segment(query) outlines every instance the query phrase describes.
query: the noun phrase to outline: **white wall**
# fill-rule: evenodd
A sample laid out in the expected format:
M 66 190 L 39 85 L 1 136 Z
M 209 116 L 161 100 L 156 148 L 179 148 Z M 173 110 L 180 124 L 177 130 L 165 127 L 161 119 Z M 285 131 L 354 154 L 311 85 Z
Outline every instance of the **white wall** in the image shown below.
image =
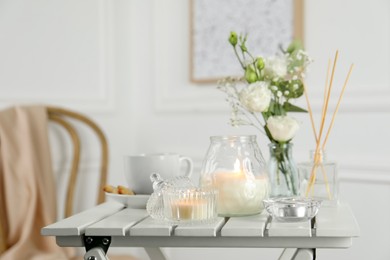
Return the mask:
M 132 153 L 170 151 L 192 156 L 196 163 L 197 174 L 211 135 L 257 133 L 251 128 L 232 128 L 228 126 L 229 110 L 222 94 L 212 86 L 196 85 L 189 82 L 188 62 L 189 56 L 188 1 L 178 0 L 114 0 L 51 1 L 47 0 L 2 0 L 0 4 L 0 105 L 4 107 L 16 103 L 47 103 L 60 105 L 86 113 L 98 122 L 106 132 L 110 143 L 110 184 L 124 184 L 122 155 Z M 341 87 L 349 64 L 354 62 L 356 66 L 337 118 L 327 150 L 329 157 L 340 163 L 341 196 L 350 203 L 361 226 L 362 236 L 354 241 L 352 248 L 345 250 L 320 250 L 317 259 L 367 259 L 374 256 L 378 260 L 390 259 L 388 232 L 390 228 L 387 216 L 390 212 L 387 201 L 390 197 L 390 141 L 387 137 L 390 119 L 390 95 L 389 64 L 390 2 L 386 0 L 367 1 L 363 0 L 318 0 L 305 2 L 305 46 L 315 61 L 308 75 L 309 91 L 317 118 L 328 58 L 332 58 L 336 49 L 340 51 L 335 87 Z M 174 259 L 212 259 L 222 256 L 226 259 L 260 259 L 275 258 L 279 250 L 195 249 L 175 249 L 167 252 Z M 295 141 L 295 157 L 297 162 L 308 159 L 308 151 L 314 146 L 308 115 L 298 115 L 303 124 Z M 83 157 L 84 184 L 92 181 L 98 155 L 93 145 Z M 263 154 L 268 157 L 266 137 L 257 135 Z M 78 209 L 92 205 L 93 196 L 85 196 Z M 58 154 L 54 159 L 56 169 L 62 172 L 63 166 Z M 133 251 L 144 258 L 142 251 Z M 80 193 L 85 185 L 80 185 Z M 61 148 L 63 144 L 54 144 Z

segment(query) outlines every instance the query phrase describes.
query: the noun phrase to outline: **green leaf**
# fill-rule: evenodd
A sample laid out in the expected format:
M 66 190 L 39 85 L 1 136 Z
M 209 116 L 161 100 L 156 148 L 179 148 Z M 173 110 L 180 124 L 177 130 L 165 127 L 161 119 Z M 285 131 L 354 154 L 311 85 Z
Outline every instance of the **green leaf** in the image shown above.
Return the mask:
M 275 103 L 272 99 L 271 102 L 270 102 L 268 110 L 271 115 L 275 114 Z
M 300 107 L 294 105 L 288 102 L 285 102 L 283 105 L 284 110 L 288 112 L 308 112 L 308 111 Z
M 274 141 L 271 133 L 269 130 L 267 125 L 264 126 L 264 127 L 266 135 L 267 135 L 268 139 L 272 142 Z

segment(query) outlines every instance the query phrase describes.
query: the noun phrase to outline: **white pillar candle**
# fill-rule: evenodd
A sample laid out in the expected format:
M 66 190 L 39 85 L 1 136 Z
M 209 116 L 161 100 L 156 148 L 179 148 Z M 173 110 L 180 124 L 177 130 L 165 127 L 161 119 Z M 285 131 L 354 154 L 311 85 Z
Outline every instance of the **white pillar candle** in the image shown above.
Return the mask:
M 261 177 L 254 177 L 252 176 L 248 177 L 242 172 L 220 172 L 215 174 L 211 184 L 219 191 L 218 204 L 218 214 L 228 216 L 248 214 L 256 214 L 261 212 L 264 208 L 262 202 L 266 197 L 268 193 L 268 179 Z

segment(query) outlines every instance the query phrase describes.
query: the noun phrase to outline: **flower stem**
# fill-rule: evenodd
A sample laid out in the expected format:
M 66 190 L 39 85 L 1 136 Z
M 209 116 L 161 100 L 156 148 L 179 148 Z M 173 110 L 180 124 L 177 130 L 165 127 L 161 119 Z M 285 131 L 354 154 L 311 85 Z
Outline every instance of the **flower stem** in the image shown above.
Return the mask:
M 236 47 L 232 48 L 234 49 L 235 56 L 236 56 L 242 68 L 245 70 L 245 67 L 243 63 L 238 54 Z
M 283 144 L 277 144 L 276 143 L 277 147 L 274 152 L 274 155 L 277 162 L 277 184 L 280 185 L 280 183 L 279 170 L 284 176 L 287 188 L 292 194 L 293 195 L 298 195 L 298 191 L 296 186 L 295 185 L 295 180 L 293 174 L 293 169 L 292 169 L 289 161 L 288 154 L 286 154 L 286 147 L 283 147 Z

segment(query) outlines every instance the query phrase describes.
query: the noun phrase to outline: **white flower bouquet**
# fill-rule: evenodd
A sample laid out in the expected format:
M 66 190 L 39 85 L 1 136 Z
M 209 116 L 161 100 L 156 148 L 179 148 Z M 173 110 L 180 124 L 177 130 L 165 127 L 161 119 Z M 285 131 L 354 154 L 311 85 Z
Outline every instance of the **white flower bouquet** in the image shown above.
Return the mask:
M 234 126 L 247 125 L 256 127 L 259 131 L 265 134 L 273 145 L 281 149 L 292 140 L 299 128 L 298 122 L 288 114 L 291 112 L 307 112 L 306 110 L 293 104 L 293 100 L 301 97 L 304 93 L 303 79 L 305 75 L 306 68 L 310 62 L 310 58 L 298 42 L 292 42 L 285 50 L 281 48 L 281 53 L 271 57 L 256 57 L 251 54 L 246 46 L 247 36 L 239 36 L 234 32 L 230 33 L 229 41 L 233 48 L 235 54 L 244 72 L 243 77 L 235 78 L 230 77 L 219 81 L 218 88 L 226 93 L 228 101 L 232 109 L 230 124 Z M 298 191 L 294 186 L 294 180 L 289 174 L 288 167 L 285 163 L 286 159 L 284 153 L 279 152 L 276 159 L 278 172 L 283 173 L 287 183 L 287 187 L 295 196 Z

